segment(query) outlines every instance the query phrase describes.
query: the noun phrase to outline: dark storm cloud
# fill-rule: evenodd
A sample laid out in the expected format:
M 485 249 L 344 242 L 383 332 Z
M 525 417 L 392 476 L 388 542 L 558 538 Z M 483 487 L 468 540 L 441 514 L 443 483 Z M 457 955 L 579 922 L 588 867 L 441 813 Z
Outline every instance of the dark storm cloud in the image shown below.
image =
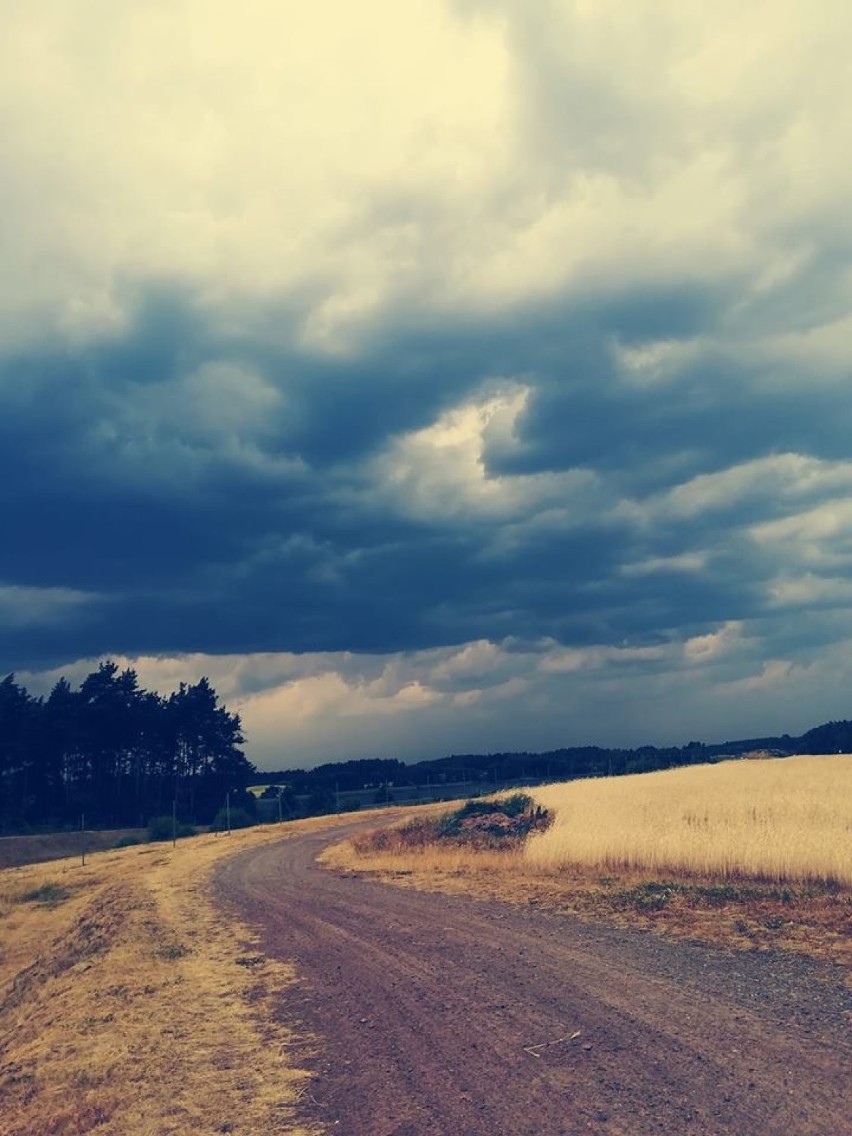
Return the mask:
M 404 7 L 387 0 L 301 9 L 297 36 L 286 6 L 255 0 L 236 19 L 231 5 L 209 0 L 203 21 L 181 0 L 154 15 L 118 0 L 96 16 L 13 8 L 0 41 L 4 144 L 4 264 L 0 296 L 0 670 L 70 666 L 77 677 L 106 652 L 137 663 L 168 691 L 183 678 L 210 672 L 227 697 L 244 700 L 249 729 L 275 761 L 283 721 L 306 758 L 493 746 L 620 740 L 717 725 L 721 698 L 732 736 L 758 705 L 840 714 L 852 625 L 852 458 L 849 447 L 850 387 L 848 6 L 832 2 L 818 20 L 802 5 L 778 9 L 769 25 L 752 5 L 712 9 L 640 0 L 634 4 L 464 0 Z
M 225 333 L 186 292 L 157 287 L 139 293 L 129 331 L 104 345 L 4 363 L 1 475 L 5 537 L 0 554 L 0 579 L 8 585 L 73 588 L 91 596 L 70 622 L 19 627 L 5 641 L 8 667 L 76 648 L 78 653 L 309 650 L 391 651 L 518 635 L 550 637 L 567 644 L 649 640 L 662 631 L 760 614 L 765 579 L 772 572 L 743 530 L 790 513 L 771 456 L 786 451 L 834 461 L 845 455 L 848 394 L 835 383 L 813 388 L 784 381 L 783 364 L 734 357 L 717 346 L 685 362 L 671 378 L 638 382 L 623 360 L 646 345 L 686 343 L 724 328 L 727 312 L 721 288 L 621 290 L 576 302 L 570 295 L 502 317 L 418 323 L 376 334 L 359 354 L 331 359 L 274 344 L 260 322 Z M 412 516 L 389 503 L 370 463 L 394 441 L 427 429 L 453 408 L 478 397 L 495 378 L 511 379 L 529 390 L 510 445 L 483 445 L 484 472 L 497 485 L 533 477 L 529 509 Z M 594 477 L 588 487 L 545 505 L 536 499 L 535 479 L 578 469 Z M 767 470 L 707 491 L 700 482 L 765 457 Z M 709 552 L 700 570 L 682 571 L 675 559 L 690 551 Z M 821 499 L 819 482 L 797 492 L 800 508 Z M 643 573 L 630 566 L 667 558 L 676 562 Z

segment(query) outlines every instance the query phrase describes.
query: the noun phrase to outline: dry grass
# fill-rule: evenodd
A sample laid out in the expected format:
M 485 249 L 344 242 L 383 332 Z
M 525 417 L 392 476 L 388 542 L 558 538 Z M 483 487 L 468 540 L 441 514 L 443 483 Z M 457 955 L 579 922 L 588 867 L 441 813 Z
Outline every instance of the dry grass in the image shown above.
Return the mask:
M 548 910 L 589 920 L 646 928 L 671 937 L 695 940 L 729 948 L 751 950 L 782 949 L 852 967 L 852 891 L 805 885 L 780 886 L 760 881 L 729 885 L 713 877 L 663 878 L 651 872 L 630 871 L 604 875 L 585 867 L 544 868 L 530 863 L 520 852 L 433 849 L 417 853 L 359 855 L 348 840 L 327 849 L 322 858 L 328 867 L 343 874 L 363 874 L 393 885 L 446 894 L 462 894 Z
M 252 1136 L 276 1132 L 305 1136 L 292 1117 L 306 1076 L 288 1065 L 287 1052 L 293 1039 L 268 1011 L 277 993 L 293 979 L 289 968 L 259 954 L 247 928 L 222 924 L 207 895 L 207 879 L 217 860 L 242 848 L 281 838 L 282 831 L 271 826 L 222 837 L 206 836 L 172 845 L 136 847 L 94 855 L 83 868 L 78 859 L 0 871 L 0 1131 L 5 1136 L 129 1136 L 230 1132 Z
M 852 755 L 839 755 L 756 762 L 734 761 L 610 779 L 586 780 L 536 789 L 535 799 L 556 814 L 550 829 L 530 840 L 526 853 L 531 863 L 544 867 L 584 865 L 607 871 L 638 870 L 660 873 L 693 873 L 729 880 L 744 878 L 778 881 L 825 882 L 852 886 Z
M 429 890 L 462 892 L 466 890 L 465 881 L 469 876 L 484 874 L 493 880 L 495 897 L 500 897 L 507 878 L 536 874 L 526 866 L 522 850 L 483 850 L 470 845 L 403 847 L 393 840 L 385 851 L 366 851 L 364 842 L 348 840 L 328 847 L 319 858 L 326 866 L 342 873 L 373 874 L 386 878 L 394 877 L 402 884 L 420 888 L 426 880 L 441 885 Z
M 531 838 L 525 850 L 488 851 L 436 845 L 402 848 L 392 840 L 390 853 L 370 849 L 369 842 L 345 842 L 328 849 L 322 858 L 330 868 L 345 873 L 365 873 L 395 885 L 454 894 L 469 894 L 622 925 L 639 925 L 674 937 L 698 940 L 736 949 L 784 949 L 852 967 L 852 887 L 842 881 L 851 859 L 826 853 L 824 835 L 827 824 L 830 842 L 849 843 L 849 757 L 740 763 L 529 789 L 536 801 L 557 812 L 553 828 Z M 798 821 L 785 821 L 787 833 L 798 834 L 797 875 L 780 883 L 763 861 L 763 870 L 751 877 L 745 857 L 734 862 L 730 841 L 720 861 L 723 870 L 699 869 L 697 862 L 673 864 L 670 857 L 641 862 L 633 847 L 638 817 L 658 815 L 671 824 L 673 815 L 687 832 L 710 830 L 710 797 L 685 791 L 715 779 L 715 785 L 726 784 L 733 798 L 717 797 L 717 814 L 726 802 L 725 816 L 756 816 L 763 835 L 771 818 L 798 816 Z M 540 851 L 571 815 L 582 840 L 584 825 L 606 840 L 604 848 L 619 848 L 618 856 L 573 860 L 562 852 L 548 859 Z M 763 785 L 767 799 L 761 802 L 747 796 L 745 786 Z M 566 812 L 563 802 L 576 792 L 580 803 Z M 592 810 L 586 792 L 599 793 L 600 808 Z M 820 858 L 803 859 L 804 850 L 822 848 Z M 701 825 L 690 824 L 701 799 Z M 685 790 L 674 805 L 673 785 Z M 787 793 L 779 792 L 777 776 L 783 780 Z M 817 784 L 826 796 L 820 803 Z

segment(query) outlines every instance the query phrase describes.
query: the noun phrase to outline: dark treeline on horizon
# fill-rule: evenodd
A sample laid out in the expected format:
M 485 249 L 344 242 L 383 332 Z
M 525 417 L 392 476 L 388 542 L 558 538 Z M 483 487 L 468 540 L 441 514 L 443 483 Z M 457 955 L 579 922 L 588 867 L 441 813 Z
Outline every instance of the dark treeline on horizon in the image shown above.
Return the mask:
M 244 791 L 256 772 L 239 747 L 243 742 L 240 719 L 223 707 L 206 677 L 193 685 L 182 684 L 168 698 L 142 689 L 132 668 L 121 671 L 114 662 L 104 662 L 75 689 L 62 677 L 47 697 L 32 697 L 10 674 L 0 684 L 0 831 L 20 831 L 32 827 L 79 825 L 82 815 L 91 827 L 133 827 L 147 824 L 150 817 L 175 811 L 182 822 L 210 824 L 230 791 L 242 807 L 251 800 Z
M 221 704 L 207 677 L 194 684 L 183 683 L 167 697 L 141 689 L 135 672 L 105 661 L 75 689 L 62 677 L 47 697 L 32 697 L 10 674 L 0 682 L 0 833 L 79 824 L 83 815 L 88 827 L 133 827 L 146 825 L 151 817 L 175 812 L 181 823 L 211 824 L 230 793 L 230 803 L 253 813 L 256 798 L 245 790 L 248 785 L 268 785 L 267 796 L 277 798 L 277 815 L 290 818 L 383 803 L 441 796 L 446 785 L 450 796 L 510 785 L 645 772 L 712 761 L 760 750 L 775 754 L 852 752 L 852 721 L 835 721 L 813 728 L 798 738 L 785 735 L 709 744 L 692 741 L 681 747 L 642 746 L 634 749 L 576 746 L 549 751 L 454 755 L 408 764 L 396 759 L 362 759 L 322 764 L 312 769 L 257 770 L 244 755 L 240 718 Z
M 274 787 L 283 794 L 286 815 L 332 812 L 341 804 L 341 795 L 373 789 L 375 798 L 366 803 L 391 803 L 421 796 L 427 787 L 433 796 L 440 796 L 442 785 L 468 785 L 477 791 L 521 783 L 638 773 L 716 761 L 761 750 L 776 756 L 813 753 L 852 752 L 852 721 L 835 721 L 813 728 L 798 738 L 786 734 L 710 744 L 692 741 L 681 747 L 658 747 L 647 745 L 632 749 L 608 749 L 596 746 L 575 746 L 541 753 L 515 752 L 485 754 L 460 754 L 408 764 L 396 759 L 365 759 L 323 764 L 312 769 L 286 769 L 257 772 L 256 783 Z M 343 804 L 350 809 L 353 803 L 343 797 Z

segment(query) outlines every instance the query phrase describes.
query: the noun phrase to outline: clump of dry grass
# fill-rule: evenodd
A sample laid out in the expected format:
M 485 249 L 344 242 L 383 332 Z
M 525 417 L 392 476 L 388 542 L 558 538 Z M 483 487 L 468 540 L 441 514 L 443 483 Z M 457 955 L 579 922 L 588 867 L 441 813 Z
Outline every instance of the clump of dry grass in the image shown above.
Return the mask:
M 547 869 L 580 864 L 607 870 L 646 870 L 655 872 L 688 873 L 724 879 L 754 878 L 776 881 L 815 881 L 852 885 L 852 756 L 833 755 L 758 762 L 730 762 L 608 779 L 586 780 L 534 789 L 535 798 L 556 815 L 552 827 L 529 841 L 525 853 L 530 863 Z
M 441 885 L 433 890 L 448 891 L 465 891 L 464 880 L 489 870 L 499 885 L 510 874 L 524 871 L 525 865 L 520 847 L 501 849 L 484 849 L 469 845 L 436 844 L 432 843 L 416 846 L 405 845 L 397 841 L 391 828 L 387 846 L 380 838 L 378 843 L 348 840 L 325 849 L 318 859 L 328 867 L 351 874 L 374 874 L 383 878 L 392 877 L 403 884 L 409 879 L 413 886 L 420 886 L 425 882 L 435 882 Z M 453 886 L 453 880 L 458 881 L 458 886 Z
M 76 859 L 0 872 L 0 1093 L 3 1136 L 81 1136 L 92 1131 L 105 1136 L 164 1136 L 206 1131 L 264 1135 L 272 1132 L 305 1133 L 294 1121 L 294 1109 L 306 1075 L 288 1066 L 285 1054 L 293 1039 L 268 1010 L 282 987 L 293 979 L 288 967 L 259 955 L 247 928 L 223 924 L 208 895 L 207 880 L 217 860 L 244 847 L 281 838 L 281 829 L 265 828 L 233 834 L 230 838 L 200 837 L 176 847 L 134 848 L 98 854 L 83 868 Z
M 438 841 L 437 819 L 429 817 L 416 817 L 401 824 L 371 829 L 356 835 L 351 842 L 351 848 L 359 857 L 368 857 L 374 853 L 398 856 L 408 853 L 421 853 Z
M 37 883 L 9 886 L 8 882 L 4 883 L 2 874 L 0 874 L 0 918 L 7 916 L 13 907 L 22 904 L 36 904 L 49 907 L 55 907 L 69 899 L 73 893 L 71 888 L 52 879 L 46 878 Z

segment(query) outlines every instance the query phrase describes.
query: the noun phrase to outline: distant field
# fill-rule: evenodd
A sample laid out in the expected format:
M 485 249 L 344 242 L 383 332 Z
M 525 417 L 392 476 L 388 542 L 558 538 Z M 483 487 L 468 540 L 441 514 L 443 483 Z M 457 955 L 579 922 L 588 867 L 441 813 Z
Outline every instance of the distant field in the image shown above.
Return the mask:
M 32 835 L 0 837 L 0 869 L 38 863 L 67 857 L 80 856 L 84 846 L 87 852 L 102 851 L 114 847 L 121 839 L 132 838 L 140 842 L 147 840 L 147 829 L 114 829 L 110 830 L 87 831 L 85 835 L 85 846 L 83 835 L 78 831 Z
M 852 755 L 831 755 L 759 761 L 736 761 L 607 779 L 592 779 L 532 789 L 535 799 L 556 815 L 552 827 L 528 841 L 526 861 L 538 867 L 588 866 L 608 870 L 642 870 L 689 873 L 726 879 L 759 878 L 775 881 L 810 881 L 852 885 Z
M 852 755 L 733 761 L 643 774 L 530 787 L 526 792 L 554 815 L 551 828 L 529 837 L 525 847 L 487 848 L 440 839 L 423 845 L 393 838 L 390 818 L 382 818 L 374 839 L 347 840 L 324 851 L 322 860 L 337 871 L 364 873 L 394 885 L 452 894 L 470 894 L 622 925 L 639 925 L 663 934 L 744 950 L 788 950 L 852 967 Z M 428 814 L 448 811 L 433 805 Z

